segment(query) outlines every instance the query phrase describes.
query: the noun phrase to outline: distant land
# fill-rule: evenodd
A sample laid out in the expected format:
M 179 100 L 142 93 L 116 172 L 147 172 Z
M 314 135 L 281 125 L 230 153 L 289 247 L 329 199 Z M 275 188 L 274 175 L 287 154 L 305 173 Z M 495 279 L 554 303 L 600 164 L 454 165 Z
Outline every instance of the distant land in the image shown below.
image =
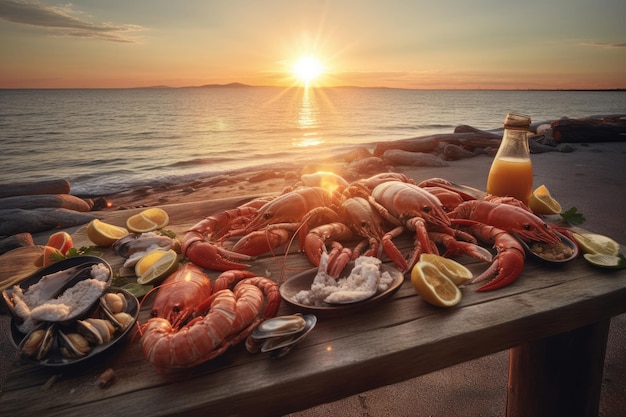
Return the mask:
M 197 86 L 191 86 L 173 87 L 165 85 L 150 86 L 142 87 L 133 87 L 139 89 L 168 89 L 173 88 L 171 89 L 186 88 L 231 88 L 254 87 L 259 87 L 257 86 L 251 85 L 235 82 L 231 83 L 225 84 L 209 84 Z
M 285 88 L 284 86 L 264 85 L 253 85 L 236 82 L 222 84 L 209 84 L 194 86 L 193 85 L 176 87 L 164 85 L 129 87 L 80 87 L 58 88 L 0 88 L 0 91 L 5 90 L 93 90 L 108 89 L 112 90 L 139 89 L 201 89 L 224 88 Z M 626 91 L 626 88 L 588 89 L 560 89 L 556 88 L 532 89 L 484 89 L 480 88 L 450 89 L 440 88 L 436 89 L 414 88 L 389 87 L 381 86 L 369 86 L 365 87 L 361 86 L 343 85 L 339 86 L 317 86 L 312 88 L 329 89 L 377 89 L 400 90 L 451 91 L 592 91 L 621 92 Z M 306 88 L 301 85 L 296 88 Z
M 222 88 L 280 88 L 280 86 L 262 85 L 252 85 L 236 82 L 224 84 L 208 84 L 196 86 L 187 86 L 175 87 L 164 85 L 137 87 L 132 88 L 134 89 L 199 89 Z M 502 91 L 584 91 L 626 91 L 626 88 L 594 89 L 554 89 L 547 88 L 543 89 L 505 89 Z M 367 87 L 344 85 L 346 86 L 330 86 L 324 87 L 322 86 L 314 88 L 348 88 L 371 89 L 401 89 L 405 90 L 410 88 L 391 87 L 377 86 Z M 488 91 L 492 89 L 427 89 L 430 90 L 467 90 Z M 495 92 L 502 89 L 494 89 Z M 418 87 L 413 90 L 420 90 Z

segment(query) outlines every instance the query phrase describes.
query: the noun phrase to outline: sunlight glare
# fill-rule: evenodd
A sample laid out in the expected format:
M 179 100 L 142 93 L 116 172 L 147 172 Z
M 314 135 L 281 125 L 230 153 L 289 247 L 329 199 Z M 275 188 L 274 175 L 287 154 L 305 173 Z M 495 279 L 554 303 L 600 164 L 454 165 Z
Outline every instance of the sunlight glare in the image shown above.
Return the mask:
M 312 57 L 303 57 L 296 63 L 293 69 L 294 75 L 300 80 L 306 84 L 308 84 L 313 81 L 323 73 L 324 68 L 318 60 Z

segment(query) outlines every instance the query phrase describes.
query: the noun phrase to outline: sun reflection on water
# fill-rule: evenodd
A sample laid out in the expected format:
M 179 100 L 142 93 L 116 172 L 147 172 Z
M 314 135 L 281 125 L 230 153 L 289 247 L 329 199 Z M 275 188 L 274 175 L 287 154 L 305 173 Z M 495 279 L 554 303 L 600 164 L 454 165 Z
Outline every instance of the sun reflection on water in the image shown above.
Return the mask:
M 300 104 L 298 108 L 297 126 L 301 135 L 300 137 L 294 137 L 292 141 L 295 147 L 307 147 L 321 145 L 323 141 L 317 130 L 319 126 L 319 115 L 320 111 L 316 100 L 315 93 L 311 91 L 311 88 L 304 88 L 302 91 L 302 95 Z

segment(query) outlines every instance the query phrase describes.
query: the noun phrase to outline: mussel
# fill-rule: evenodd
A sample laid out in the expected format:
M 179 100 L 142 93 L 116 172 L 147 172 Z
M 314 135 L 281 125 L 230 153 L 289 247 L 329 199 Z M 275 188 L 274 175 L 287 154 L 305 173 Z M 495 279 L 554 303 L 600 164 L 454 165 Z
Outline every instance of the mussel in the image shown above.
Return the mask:
M 260 351 L 268 354 L 275 359 L 283 356 L 290 352 L 296 344 L 302 340 L 314 327 L 317 321 L 316 316 L 311 314 L 303 315 L 299 313 L 293 315 L 281 316 L 266 320 L 260 324 L 246 340 L 246 348 L 252 353 Z
M 40 361 L 46 357 L 54 345 L 56 334 L 56 325 L 40 325 L 26 335 L 19 345 L 18 350 L 21 357 L 30 358 Z
M 58 343 L 60 352 L 65 358 L 74 359 L 83 357 L 89 353 L 92 349 L 92 347 L 87 339 L 79 333 L 70 333 L 66 334 L 60 330 L 58 333 Z
M 114 292 L 106 292 L 101 298 L 101 305 L 108 309 L 112 314 L 120 313 L 126 310 L 127 305 L 127 301 L 125 297 L 122 293 Z
M 91 343 L 98 345 L 109 342 L 115 332 L 115 327 L 108 319 L 88 318 L 84 320 L 77 320 L 77 332 L 82 335 Z
M 117 336 L 121 335 L 136 321 L 137 302 L 132 295 L 122 290 L 108 290 L 99 298 L 99 304 L 78 319 L 65 322 L 42 322 L 18 342 L 18 354 L 23 358 L 38 362 L 39 364 L 52 366 L 70 363 L 78 359 L 86 357 L 99 346 L 113 342 Z

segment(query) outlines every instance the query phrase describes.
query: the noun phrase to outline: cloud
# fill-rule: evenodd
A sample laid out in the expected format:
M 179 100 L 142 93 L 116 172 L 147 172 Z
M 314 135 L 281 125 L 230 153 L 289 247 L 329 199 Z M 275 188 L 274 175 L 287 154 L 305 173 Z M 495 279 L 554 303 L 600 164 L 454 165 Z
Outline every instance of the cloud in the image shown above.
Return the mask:
M 145 29 L 137 25 L 104 23 L 98 24 L 93 23 L 83 17 L 80 12 L 73 10 L 71 4 L 60 6 L 47 5 L 39 1 L 25 0 L 0 0 L 0 19 L 17 24 L 33 26 L 54 31 L 56 33 L 65 36 L 126 43 L 136 43 L 138 42 L 128 34 Z
M 626 43 L 613 43 L 593 42 L 583 42 L 585 43 L 581 43 L 581 45 L 586 46 L 596 47 L 609 48 L 624 48 L 626 47 Z

